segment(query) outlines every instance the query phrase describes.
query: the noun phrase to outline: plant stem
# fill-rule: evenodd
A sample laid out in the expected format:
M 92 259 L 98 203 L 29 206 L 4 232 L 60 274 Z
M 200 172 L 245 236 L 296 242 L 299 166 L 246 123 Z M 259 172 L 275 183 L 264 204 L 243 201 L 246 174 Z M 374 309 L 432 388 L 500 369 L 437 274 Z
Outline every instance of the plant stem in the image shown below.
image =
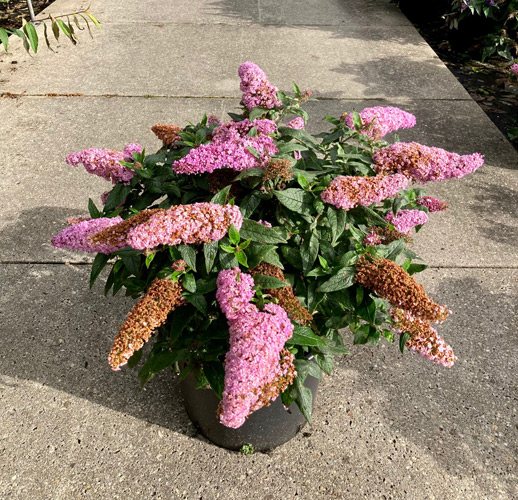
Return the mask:
M 30 0 L 26 0 L 27 2 L 28 7 L 30 15 L 31 21 L 32 23 L 36 22 L 36 21 L 32 4 L 32 1 Z

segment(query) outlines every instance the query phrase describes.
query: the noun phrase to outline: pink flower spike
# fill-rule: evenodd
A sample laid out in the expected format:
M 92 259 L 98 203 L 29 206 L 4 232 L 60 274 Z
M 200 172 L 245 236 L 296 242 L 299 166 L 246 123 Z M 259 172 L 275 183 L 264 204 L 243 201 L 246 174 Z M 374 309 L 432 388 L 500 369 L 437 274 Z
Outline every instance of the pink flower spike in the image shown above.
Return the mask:
M 83 251 L 91 253 L 98 253 L 109 254 L 125 246 L 123 243 L 120 247 L 101 243 L 95 244 L 90 241 L 90 237 L 104 229 L 122 222 L 122 218 L 118 217 L 112 218 L 97 218 L 84 220 L 66 228 L 57 235 L 52 238 L 51 243 L 54 247 L 71 249 Z
M 305 127 L 305 123 L 303 118 L 299 116 L 287 123 L 286 127 L 298 130 L 302 129 Z
M 379 140 L 389 133 L 404 128 L 410 128 L 415 126 L 416 122 L 415 116 L 396 107 L 387 107 L 377 106 L 363 109 L 359 114 L 361 118 L 363 127 L 361 131 L 373 139 Z M 350 129 L 354 129 L 353 119 L 352 114 L 347 114 L 345 118 L 345 123 Z
M 238 72 L 241 81 L 240 88 L 243 93 L 242 98 L 243 103 L 249 111 L 256 107 L 261 107 L 269 109 L 283 105 L 277 97 L 278 88 L 270 84 L 267 76 L 258 66 L 251 62 L 245 62 L 239 67 Z
M 415 209 L 417 210 L 400 210 L 395 216 L 393 212 L 389 212 L 385 217 L 388 222 L 393 225 L 396 230 L 402 233 L 408 234 L 412 228 L 418 225 L 422 225 L 428 221 L 428 217 L 425 211 Z
M 431 213 L 440 211 L 444 211 L 449 209 L 448 203 L 442 201 L 437 199 L 430 196 L 424 196 L 420 197 L 416 200 L 419 205 L 426 207 L 429 211 Z
M 332 180 L 329 186 L 321 193 L 321 200 L 342 209 L 348 210 L 357 206 L 368 206 L 374 203 L 396 195 L 401 190 L 407 186 L 409 180 L 400 174 L 384 176 L 380 175 L 373 177 L 347 176 L 339 176 Z

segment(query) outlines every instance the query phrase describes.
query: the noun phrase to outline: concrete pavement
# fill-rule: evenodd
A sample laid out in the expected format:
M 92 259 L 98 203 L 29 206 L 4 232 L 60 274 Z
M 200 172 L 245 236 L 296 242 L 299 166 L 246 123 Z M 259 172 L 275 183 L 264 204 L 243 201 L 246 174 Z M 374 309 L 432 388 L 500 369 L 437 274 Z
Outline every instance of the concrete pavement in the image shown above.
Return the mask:
M 4 202 L 0 217 L 0 339 L 0 498 L 47 500 L 78 498 L 109 499 L 200 499 L 253 497 L 275 500 L 283 498 L 406 499 L 511 499 L 518 498 L 517 358 L 517 217 L 518 155 L 394 5 L 385 0 L 220 1 L 198 0 L 173 2 L 96 0 L 90 8 L 104 24 L 91 41 L 84 32 L 76 48 L 62 41 L 56 55 L 43 49 L 32 59 L 14 42 L 11 54 L 0 55 L 0 91 L 17 97 L 0 99 L 0 140 L 1 194 Z M 158 121 L 184 124 L 208 112 L 221 116 L 237 107 L 240 98 L 237 65 L 246 60 L 256 61 L 282 90 L 290 90 L 292 80 L 324 99 L 309 106 L 313 132 L 322 128 L 321 117 L 373 105 L 397 105 L 416 114 L 418 126 L 400 134 L 401 140 L 412 140 L 464 153 L 478 151 L 486 155 L 486 166 L 469 178 L 430 186 L 429 192 L 451 203 L 451 211 L 434 215 L 416 238 L 416 249 L 432 267 L 419 277 L 433 298 L 452 307 L 454 314 L 439 330 L 452 345 L 460 361 L 448 371 L 406 352 L 402 357 L 395 346 L 356 347 L 321 384 L 313 424 L 294 440 L 268 454 L 241 455 L 219 449 L 197 435 L 183 409 L 177 384 L 167 373 L 153 380 L 145 392 L 139 389 L 134 371 L 110 372 L 105 355 L 132 302 L 122 297 L 104 299 L 101 286 L 87 289 L 87 257 L 51 248 L 49 241 L 69 215 L 85 215 L 88 197 L 96 199 L 106 188 L 105 182 L 64 164 L 65 154 L 88 147 L 120 148 L 127 142 L 141 142 L 149 152 L 160 145 L 149 128 Z M 49 8 L 54 12 L 70 12 L 84 4 L 79 0 L 58 0 Z

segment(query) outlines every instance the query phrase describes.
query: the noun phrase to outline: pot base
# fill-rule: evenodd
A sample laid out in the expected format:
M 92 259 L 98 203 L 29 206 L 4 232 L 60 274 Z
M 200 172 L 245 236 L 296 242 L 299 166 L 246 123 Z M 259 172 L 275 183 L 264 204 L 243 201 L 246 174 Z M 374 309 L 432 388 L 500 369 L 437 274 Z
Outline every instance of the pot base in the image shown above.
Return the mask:
M 250 415 L 242 426 L 236 429 L 227 428 L 221 424 L 216 414 L 220 400 L 211 389 L 195 389 L 195 378 L 190 374 L 180 384 L 181 389 L 187 413 L 192 421 L 205 437 L 218 446 L 232 450 L 239 450 L 245 445 L 252 445 L 255 451 L 267 451 L 283 444 L 293 438 L 304 426 L 306 422 L 296 403 L 290 404 L 289 411 L 285 409 L 280 396 L 268 406 L 263 407 Z M 318 383 L 318 379 L 308 376 L 304 384 L 312 390 L 314 406 Z

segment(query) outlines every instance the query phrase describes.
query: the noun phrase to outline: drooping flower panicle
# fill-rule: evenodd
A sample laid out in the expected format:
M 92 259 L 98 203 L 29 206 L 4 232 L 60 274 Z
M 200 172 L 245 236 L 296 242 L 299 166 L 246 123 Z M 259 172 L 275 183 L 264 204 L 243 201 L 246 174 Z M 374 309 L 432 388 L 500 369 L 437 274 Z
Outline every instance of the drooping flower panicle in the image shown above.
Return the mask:
M 414 317 L 430 321 L 443 321 L 449 316 L 449 311 L 446 306 L 440 306 L 428 297 L 423 287 L 399 265 L 390 260 L 382 258 L 368 258 L 363 256 L 357 261 L 355 281 L 366 288 L 375 292 L 378 296 L 387 300 L 395 307 L 411 312 Z
M 299 130 L 303 129 L 305 126 L 305 122 L 303 118 L 299 116 L 289 121 L 286 125 L 287 127 L 292 129 Z
M 119 163 L 122 161 L 132 161 L 134 152 L 141 153 L 143 148 L 138 144 L 133 143 L 127 145 L 123 152 L 105 149 L 91 148 L 71 154 L 66 157 L 66 163 L 76 166 L 82 163 L 86 170 L 90 173 L 101 177 L 115 184 L 119 182 L 126 184 L 133 178 L 135 172 Z
M 401 239 L 408 243 L 412 243 L 412 239 L 408 235 L 397 230 L 393 229 L 388 226 L 381 227 L 375 226 L 369 228 L 369 232 L 366 237 L 364 241 L 365 245 L 373 246 L 381 244 L 385 244 L 386 245 L 394 241 Z
M 440 181 L 453 178 L 460 178 L 475 171 L 484 164 L 484 156 L 478 153 L 462 156 L 458 154 L 448 152 L 440 148 L 425 146 L 414 142 L 410 143 L 399 142 L 386 147 L 378 149 L 373 156 L 375 164 L 374 168 L 377 172 L 387 174 L 399 173 L 417 182 Z
M 109 254 L 123 247 L 105 242 L 95 242 L 91 241 L 91 237 L 104 230 L 122 222 L 122 218 L 117 217 L 111 218 L 100 218 L 81 220 L 66 228 L 51 239 L 51 244 L 56 247 L 83 251 L 91 253 L 98 253 Z
M 238 72 L 241 81 L 240 88 L 242 92 L 242 102 L 250 112 L 255 106 L 270 109 L 283 105 L 277 97 L 278 88 L 274 86 L 270 83 L 266 74 L 255 64 L 251 62 L 245 62 L 239 67 Z
M 414 209 L 416 210 L 400 210 L 395 216 L 393 212 L 388 212 L 384 219 L 394 226 L 395 229 L 401 233 L 408 234 L 413 227 L 424 224 L 428 221 L 428 217 L 425 211 Z
M 410 312 L 400 309 L 391 309 L 390 314 L 394 324 L 392 328 L 396 333 L 401 334 L 408 332 L 410 337 L 406 343 L 407 347 L 434 362 L 446 367 L 451 367 L 457 359 L 451 347 L 447 344 L 443 340 L 429 322 L 415 317 Z
M 362 121 L 362 125 L 361 132 L 373 139 L 379 140 L 389 133 L 402 129 L 410 128 L 415 126 L 416 120 L 415 116 L 396 107 L 388 107 L 377 106 L 365 108 L 359 112 L 360 117 Z M 353 119 L 352 114 L 347 114 L 344 119 L 345 123 L 349 128 L 354 129 Z
M 222 400 L 220 404 L 219 413 L 221 424 L 231 428 L 238 428 L 244 423 L 248 415 L 275 399 L 292 382 L 295 375 L 293 364 L 293 356 L 287 351 L 283 351 L 285 342 L 292 336 L 293 326 L 282 306 L 271 303 L 267 304 L 262 312 L 249 301 L 253 295 L 253 278 L 249 275 L 241 272 L 238 268 L 220 271 L 217 282 L 217 299 L 229 322 L 230 347 L 225 359 L 225 382 Z
M 430 213 L 441 211 L 449 210 L 449 204 L 433 197 L 429 196 L 423 196 L 416 199 L 417 203 L 422 206 L 426 207 Z
M 174 282 L 169 279 L 155 279 L 146 293 L 132 309 L 121 327 L 108 357 L 109 363 L 113 370 L 119 370 L 121 366 L 125 365 L 134 353 L 142 348 L 149 339 L 155 330 L 165 322 L 169 313 L 183 303 L 182 288 L 179 282 Z
M 182 128 L 174 124 L 170 124 L 156 123 L 151 129 L 156 136 L 161 140 L 164 146 L 174 146 L 176 142 L 181 140 L 179 134 L 182 130 Z
M 372 177 L 344 176 L 339 176 L 332 180 L 328 187 L 321 193 L 321 199 L 325 202 L 346 210 L 359 206 L 368 206 L 374 203 L 396 195 L 401 190 L 407 186 L 408 180 L 405 176 L 398 174 L 393 175 L 380 175 Z

